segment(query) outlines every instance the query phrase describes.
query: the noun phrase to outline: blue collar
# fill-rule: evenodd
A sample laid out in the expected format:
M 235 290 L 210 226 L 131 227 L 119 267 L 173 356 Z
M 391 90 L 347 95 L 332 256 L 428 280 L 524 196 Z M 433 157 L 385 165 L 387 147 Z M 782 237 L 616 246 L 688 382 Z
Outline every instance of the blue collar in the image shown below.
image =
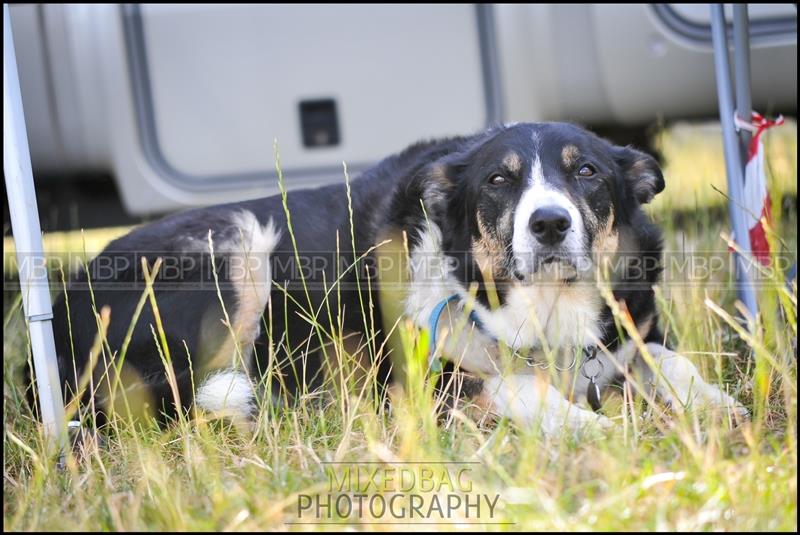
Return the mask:
M 445 309 L 450 302 L 458 300 L 460 297 L 457 293 L 440 301 L 434 308 L 429 319 L 428 326 L 430 332 L 429 357 L 429 366 L 431 371 L 438 372 L 442 371 L 441 361 L 436 354 L 438 324 L 442 314 Z M 474 324 L 477 329 L 496 341 L 496 339 L 488 333 L 474 309 L 470 311 L 469 320 Z

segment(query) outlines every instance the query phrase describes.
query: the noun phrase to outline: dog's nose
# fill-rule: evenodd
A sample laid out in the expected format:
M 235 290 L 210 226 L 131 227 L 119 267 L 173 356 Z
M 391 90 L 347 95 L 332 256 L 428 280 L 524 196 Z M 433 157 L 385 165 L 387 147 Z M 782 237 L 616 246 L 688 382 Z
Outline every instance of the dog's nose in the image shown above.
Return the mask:
M 571 225 L 571 218 L 566 209 L 558 206 L 547 206 L 536 209 L 531 216 L 529 223 L 530 230 L 540 243 L 547 245 L 555 245 L 563 241 Z

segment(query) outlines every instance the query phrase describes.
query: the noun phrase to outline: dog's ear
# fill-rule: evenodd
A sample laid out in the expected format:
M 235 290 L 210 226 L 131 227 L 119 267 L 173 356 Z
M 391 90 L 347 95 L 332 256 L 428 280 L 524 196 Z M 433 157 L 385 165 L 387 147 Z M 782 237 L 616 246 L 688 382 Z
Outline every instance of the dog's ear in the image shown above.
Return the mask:
M 454 201 L 453 196 L 463 192 L 463 188 L 457 188 L 460 174 L 467 163 L 467 155 L 460 152 L 455 152 L 446 155 L 428 164 L 422 168 L 415 178 L 419 188 L 428 215 L 436 219 L 447 211 Z
M 664 190 L 665 184 L 663 174 L 657 161 L 652 156 L 628 147 L 614 147 L 614 159 L 621 169 L 624 176 L 626 190 L 642 204 L 648 203 L 659 193 Z
M 425 166 L 418 177 L 420 182 L 421 190 L 425 208 L 429 215 L 436 216 L 446 211 L 450 195 L 455 187 L 455 181 L 453 177 L 452 170 L 446 161 L 438 161 Z
M 420 166 L 409 179 L 399 184 L 392 194 L 390 213 L 394 215 L 400 227 L 412 226 L 421 219 L 420 209 L 424 210 L 424 217 L 432 222 L 440 223 L 448 212 L 452 193 L 456 190 L 454 181 L 447 165 L 443 161 L 435 160 Z

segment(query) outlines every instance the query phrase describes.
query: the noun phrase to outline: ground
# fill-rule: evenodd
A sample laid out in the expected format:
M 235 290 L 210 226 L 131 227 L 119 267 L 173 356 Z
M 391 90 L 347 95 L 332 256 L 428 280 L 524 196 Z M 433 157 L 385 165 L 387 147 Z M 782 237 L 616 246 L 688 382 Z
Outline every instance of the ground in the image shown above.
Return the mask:
M 371 391 L 342 386 L 329 395 L 306 393 L 294 406 L 263 408 L 255 433 L 201 417 L 162 428 L 133 426 L 118 420 L 99 444 L 86 443 L 78 456 L 67 456 L 65 469 L 57 469 L 22 398 L 19 373 L 27 358 L 27 344 L 18 295 L 4 291 L 4 528 L 8 530 L 243 530 L 337 528 L 328 524 L 303 526 L 297 522 L 362 522 L 371 526 L 349 525 L 357 529 L 391 529 L 397 519 L 312 517 L 302 507 L 341 484 L 348 469 L 381 467 L 376 484 L 366 494 L 392 497 L 399 481 L 386 481 L 407 466 L 416 477 L 415 490 L 428 504 L 435 493 L 423 488 L 427 480 L 439 483 L 438 495 L 500 496 L 490 516 L 485 508 L 477 519 L 458 508 L 446 522 L 483 522 L 482 528 L 494 530 L 797 530 L 797 431 L 796 286 L 788 291 L 781 273 L 764 273 L 760 283 L 761 319 L 754 335 L 736 329 L 734 295 L 726 269 L 697 280 L 679 268 L 668 268 L 658 294 L 664 327 L 673 346 L 693 358 L 709 381 L 722 386 L 754 413 L 750 422 L 738 422 L 727 414 L 674 413 L 640 403 L 626 403 L 617 395 L 605 399 L 604 411 L 617 422 L 617 429 L 606 435 L 548 441 L 533 429 L 518 429 L 506 421 L 486 422 L 463 416 L 438 424 L 432 415 L 429 392 L 410 373 L 408 393 L 389 404 L 376 404 Z M 728 233 L 724 174 L 718 125 L 675 125 L 659 135 L 658 143 L 664 157 L 667 188 L 649 210 L 666 232 L 667 258 L 728 255 L 722 235 Z M 797 184 L 796 123 L 791 123 L 766 137 L 775 220 L 774 245 L 779 258 L 797 259 Z M 45 236 L 47 251 L 94 251 L 125 229 Z M 454 473 L 463 479 L 456 490 L 440 483 Z M 4 267 L 8 278 L 11 242 L 6 238 Z M 413 341 L 407 340 L 409 362 L 415 358 Z M 431 471 L 428 480 L 423 475 L 419 460 Z M 437 520 L 435 515 L 413 524 Z M 441 523 L 437 528 L 458 529 Z

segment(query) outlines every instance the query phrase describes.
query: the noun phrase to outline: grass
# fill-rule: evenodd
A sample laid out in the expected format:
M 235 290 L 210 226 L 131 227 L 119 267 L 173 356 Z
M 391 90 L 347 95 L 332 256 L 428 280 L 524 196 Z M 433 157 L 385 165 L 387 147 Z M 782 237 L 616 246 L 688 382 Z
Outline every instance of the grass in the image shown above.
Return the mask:
M 254 433 L 200 416 L 165 427 L 137 426 L 118 418 L 100 445 L 89 442 L 58 471 L 22 398 L 18 375 L 27 358 L 28 346 L 18 299 L 6 292 L 4 333 L 4 526 L 8 530 L 248 530 L 334 528 L 338 526 L 297 526 L 299 495 L 327 494 L 334 462 L 383 462 L 385 467 L 403 467 L 408 461 L 476 463 L 464 466 L 474 493 L 500 497 L 492 522 L 507 523 L 481 526 L 491 530 L 797 530 L 797 441 L 796 287 L 789 293 L 776 277 L 765 279 L 761 293 L 762 316 L 752 338 L 739 331 L 727 315 L 734 311 L 734 295 L 724 271 L 701 283 L 688 280 L 683 272 L 668 270 L 659 294 L 663 325 L 674 348 L 691 355 L 710 381 L 722 385 L 755 412 L 752 420 L 736 427 L 729 419 L 691 413 L 663 415 L 641 403 L 624 403 L 619 395 L 605 399 L 605 411 L 619 426 L 610 436 L 555 440 L 545 439 L 534 429 L 520 429 L 505 421 L 490 423 L 459 415 L 442 425 L 433 418 L 431 393 L 421 380 L 414 332 L 399 324 L 409 368 L 406 393 L 395 393 L 390 405 L 378 403 L 369 385 L 352 380 L 332 381 L 328 393 L 303 392 L 296 403 L 263 407 Z M 712 251 L 724 256 L 727 227 L 724 197 L 711 186 L 725 190 L 719 138 L 714 126 L 677 125 L 660 135 L 668 188 L 649 210 L 666 231 L 666 249 L 675 255 Z M 796 259 L 796 125 L 792 123 L 767 138 L 773 198 L 789 197 L 790 203 L 776 202 L 776 251 Z M 84 250 L 80 235 L 45 236 L 47 250 Z M 355 368 L 334 328 L 330 350 L 339 356 L 345 380 Z M 121 231 L 86 233 L 98 242 L 85 250 L 95 250 Z M 388 525 L 371 525 L 369 529 L 393 529 Z

